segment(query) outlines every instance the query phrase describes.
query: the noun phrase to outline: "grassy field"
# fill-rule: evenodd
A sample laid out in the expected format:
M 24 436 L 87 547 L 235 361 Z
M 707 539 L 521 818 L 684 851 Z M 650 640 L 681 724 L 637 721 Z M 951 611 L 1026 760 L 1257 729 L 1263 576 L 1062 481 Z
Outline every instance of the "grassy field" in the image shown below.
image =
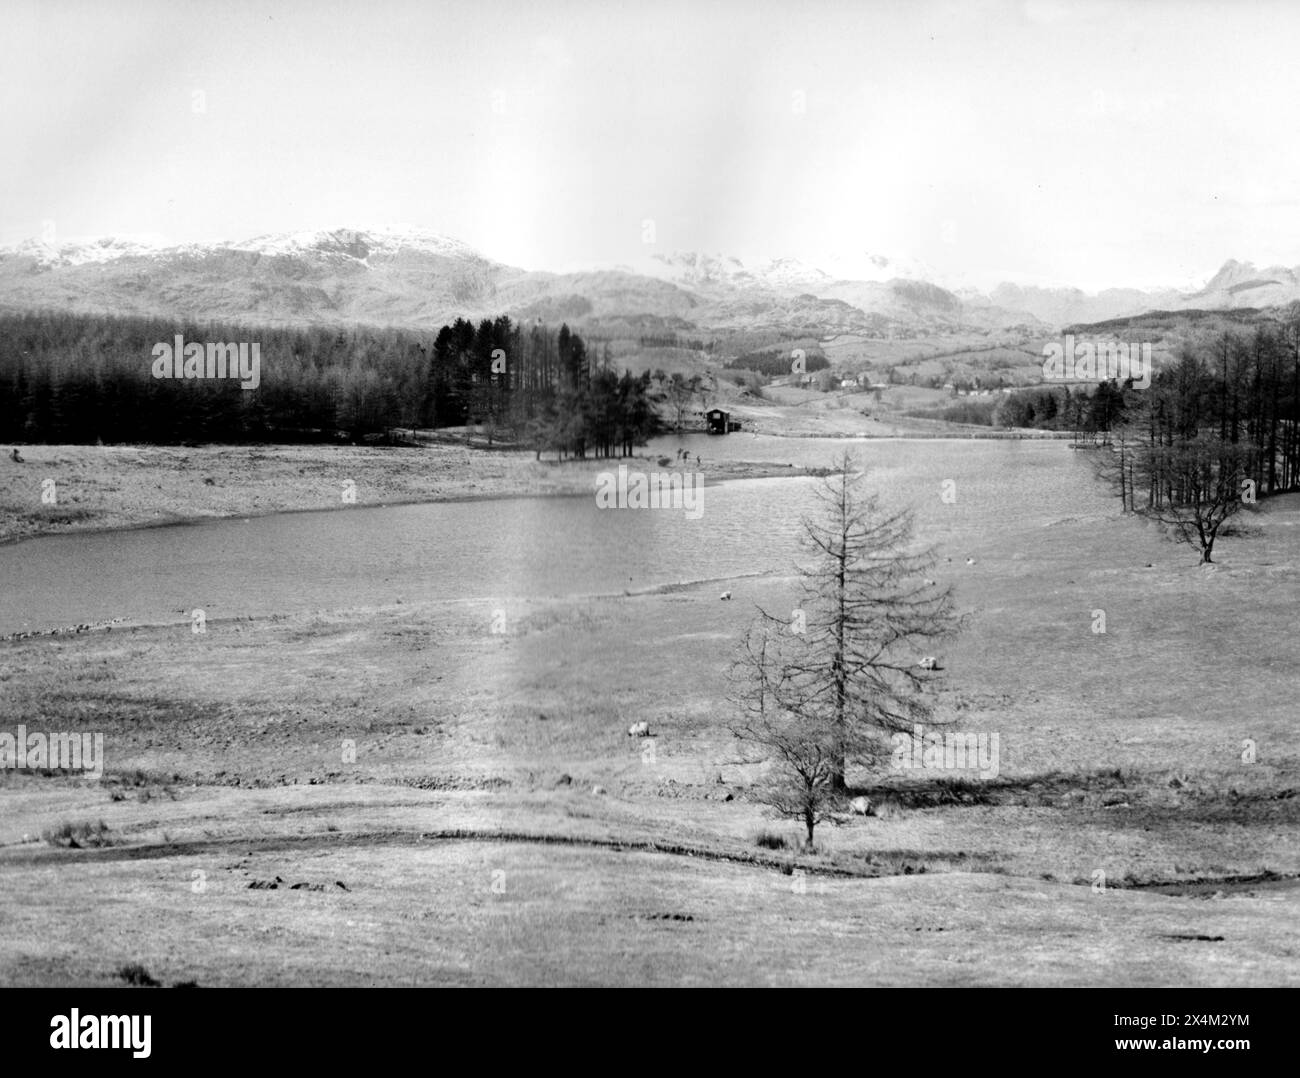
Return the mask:
M 974 566 L 947 567 L 972 628 L 944 652 L 936 719 L 1001 737 L 1001 774 L 992 781 L 853 775 L 889 811 L 819 830 L 817 853 L 798 852 L 795 823 L 771 820 L 746 794 L 754 775 L 728 736 L 723 671 L 753 601 L 780 608 L 794 581 L 776 576 L 735 580 L 733 603 L 718 603 L 716 584 L 604 599 L 517 601 L 496 635 L 486 606 L 437 602 L 210 623 L 202 636 L 181 626 L 0 643 L 0 730 L 102 730 L 107 761 L 103 780 L 0 770 L 0 984 L 111 984 L 133 962 L 164 984 L 1214 984 L 1300 984 L 1300 754 L 1296 746 L 1294 619 L 1300 584 L 1295 554 L 1300 497 L 1268 505 L 1255 539 L 1223 539 L 1210 569 L 1130 521 L 1099 538 L 1092 521 L 1062 522 L 1026 546 L 989 537 Z M 648 721 L 654 743 L 626 736 L 635 720 Z M 1090 631 L 1095 609 L 1106 610 L 1107 633 Z

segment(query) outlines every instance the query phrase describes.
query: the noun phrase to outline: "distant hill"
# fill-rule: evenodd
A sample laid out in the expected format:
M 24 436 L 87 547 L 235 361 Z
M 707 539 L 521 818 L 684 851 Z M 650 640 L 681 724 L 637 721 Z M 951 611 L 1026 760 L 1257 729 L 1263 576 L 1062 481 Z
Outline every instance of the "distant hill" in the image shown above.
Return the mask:
M 1089 323 L 1083 323 L 1063 327 L 1062 332 L 1078 335 L 1119 336 L 1129 333 L 1145 336 L 1182 337 L 1194 331 L 1199 332 L 1217 333 L 1230 328 L 1238 328 L 1276 321 L 1277 308 L 1263 309 L 1248 307 L 1231 309 L 1207 310 L 1196 309 L 1147 311 L 1140 314 Z
M 434 329 L 457 317 L 477 319 L 505 313 L 522 321 L 561 322 L 607 337 L 685 336 L 742 339 L 832 338 L 840 334 L 882 340 L 1015 331 L 1033 334 L 1133 317 L 1148 311 L 1251 310 L 1300 301 L 1300 270 L 1229 261 L 1199 291 L 1111 289 L 1098 293 L 1003 284 L 988 292 L 948 289 L 925 277 L 928 268 L 873 255 L 823 268 L 786 258 L 751 265 L 731 256 L 682 253 L 648 255 L 643 264 L 560 273 L 525 270 L 493 260 L 459 241 L 428 230 L 344 230 L 266 235 L 235 243 L 169 245 L 156 237 L 112 237 L 57 243 L 30 241 L 0 250 L 0 310 L 44 308 L 297 326 L 348 324 Z
M 424 230 L 340 230 L 259 236 L 242 242 L 170 246 L 155 238 L 111 237 L 60 243 L 28 242 L 0 250 L 0 309 L 42 308 L 296 325 L 367 324 L 433 329 L 456 317 L 480 318 L 505 313 L 522 320 L 563 321 L 611 336 L 641 336 L 660 333 L 774 333 L 780 337 L 850 333 L 879 338 L 1002 327 L 1025 321 L 1025 314 L 1000 310 L 986 300 L 973 304 L 930 282 L 888 275 L 905 267 L 878 256 L 863 265 L 876 279 L 849 280 L 786 258 L 750 268 L 736 259 L 683 254 L 655 256 L 638 268 L 617 267 L 570 273 L 529 271 L 490 259 L 455 239 Z

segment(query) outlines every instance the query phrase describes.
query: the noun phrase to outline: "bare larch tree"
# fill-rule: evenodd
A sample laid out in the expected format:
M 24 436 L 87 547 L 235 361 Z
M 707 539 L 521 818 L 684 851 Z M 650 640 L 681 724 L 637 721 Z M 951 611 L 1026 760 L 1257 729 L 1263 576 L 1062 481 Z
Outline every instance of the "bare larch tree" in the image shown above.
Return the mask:
M 933 548 L 916 548 L 912 512 L 885 510 L 876 495 L 865 493 L 853 456 L 846 452 L 818 492 L 823 508 L 821 519 L 803 520 L 803 543 L 813 560 L 799 569 L 802 597 L 792 617 L 777 617 L 763 610 L 742 640 L 733 670 L 740 718 L 732 731 L 775 765 L 757 795 L 781 814 L 802 817 L 809 833 L 845 796 L 850 763 L 874 768 L 890 757 L 889 735 L 926 720 L 932 708 L 924 690 L 931 673 L 918 663 L 921 646 L 958 631 L 951 590 L 926 577 L 937 560 Z

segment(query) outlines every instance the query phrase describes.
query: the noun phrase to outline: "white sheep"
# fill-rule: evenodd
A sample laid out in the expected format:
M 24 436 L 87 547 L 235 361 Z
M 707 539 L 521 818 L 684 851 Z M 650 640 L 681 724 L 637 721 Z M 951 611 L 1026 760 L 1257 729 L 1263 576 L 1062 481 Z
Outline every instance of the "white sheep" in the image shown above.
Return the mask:
M 930 670 L 938 670 L 938 665 L 937 658 L 933 656 L 926 656 L 919 661 L 918 666 L 923 669 Z
M 638 721 L 630 726 L 627 732 L 627 736 L 636 737 L 645 737 L 649 736 L 649 727 L 647 721 Z
M 732 595 L 730 591 L 725 591 L 720 595 L 720 600 L 727 601 L 731 599 Z
M 849 803 L 850 814 L 868 816 L 871 805 L 870 799 L 864 796 L 853 798 Z

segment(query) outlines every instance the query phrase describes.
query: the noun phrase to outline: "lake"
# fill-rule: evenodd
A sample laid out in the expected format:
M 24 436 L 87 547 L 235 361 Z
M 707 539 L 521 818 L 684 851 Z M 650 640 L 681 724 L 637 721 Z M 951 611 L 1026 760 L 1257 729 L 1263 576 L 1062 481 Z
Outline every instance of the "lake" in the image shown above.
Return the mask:
M 0 635 L 124 617 L 133 624 L 187 620 L 196 607 L 212 619 L 411 602 L 608 593 L 789 568 L 797 556 L 800 517 L 816 509 L 815 488 L 821 480 L 797 477 L 730 481 L 706 487 L 698 520 L 679 510 L 598 510 L 594 496 L 498 499 L 284 514 L 113 532 L 47 536 L 0 547 Z M 793 439 L 735 434 L 722 437 L 695 435 L 655 439 L 648 451 L 672 457 L 678 445 L 703 458 L 702 474 L 719 458 L 824 466 L 849 447 L 888 506 L 913 505 L 921 537 L 955 560 L 1031 540 L 1034 530 L 1060 519 L 1116 511 L 1090 476 L 1087 462 L 1059 441 Z M 940 497 L 950 479 L 954 503 Z

